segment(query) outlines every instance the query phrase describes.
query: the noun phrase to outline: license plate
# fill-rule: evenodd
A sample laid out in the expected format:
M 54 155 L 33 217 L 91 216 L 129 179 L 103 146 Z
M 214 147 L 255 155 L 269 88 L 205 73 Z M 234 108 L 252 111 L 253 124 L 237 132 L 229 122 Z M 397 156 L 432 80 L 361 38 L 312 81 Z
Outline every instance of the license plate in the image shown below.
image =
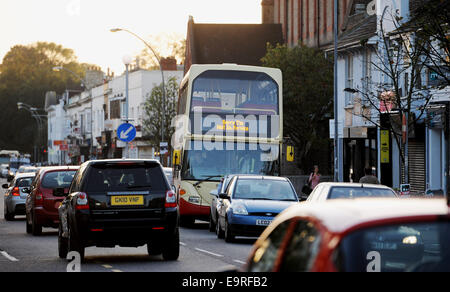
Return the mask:
M 272 220 L 256 220 L 256 225 L 259 226 L 269 226 L 272 222 Z
M 111 206 L 140 206 L 144 205 L 144 197 L 142 196 L 112 196 L 111 199 Z
M 372 248 L 376 250 L 397 250 L 398 247 L 396 243 L 382 242 L 373 242 L 372 244 Z

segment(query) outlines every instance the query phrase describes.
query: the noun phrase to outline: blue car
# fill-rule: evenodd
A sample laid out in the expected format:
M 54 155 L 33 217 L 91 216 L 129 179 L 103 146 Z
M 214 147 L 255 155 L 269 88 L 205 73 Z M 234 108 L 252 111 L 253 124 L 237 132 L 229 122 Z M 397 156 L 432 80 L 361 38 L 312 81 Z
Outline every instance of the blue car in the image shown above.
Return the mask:
M 216 233 L 219 239 L 225 238 L 225 242 L 233 242 L 236 236 L 254 237 L 258 237 L 273 220 L 277 215 L 290 206 L 299 202 L 298 197 L 290 181 L 286 178 L 263 176 L 238 176 L 233 177 L 224 193 L 218 195 L 221 200 L 218 204 L 218 221 L 216 227 Z

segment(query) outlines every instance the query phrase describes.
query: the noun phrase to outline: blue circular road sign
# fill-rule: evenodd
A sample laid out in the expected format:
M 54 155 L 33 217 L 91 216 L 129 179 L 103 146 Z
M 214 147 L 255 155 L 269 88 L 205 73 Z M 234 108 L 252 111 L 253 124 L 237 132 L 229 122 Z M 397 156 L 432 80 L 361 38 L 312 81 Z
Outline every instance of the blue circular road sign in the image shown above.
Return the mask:
M 133 141 L 136 137 L 137 132 L 135 127 L 131 124 L 127 123 L 123 123 L 125 124 L 120 125 L 117 130 L 117 135 L 120 140 L 127 143 Z

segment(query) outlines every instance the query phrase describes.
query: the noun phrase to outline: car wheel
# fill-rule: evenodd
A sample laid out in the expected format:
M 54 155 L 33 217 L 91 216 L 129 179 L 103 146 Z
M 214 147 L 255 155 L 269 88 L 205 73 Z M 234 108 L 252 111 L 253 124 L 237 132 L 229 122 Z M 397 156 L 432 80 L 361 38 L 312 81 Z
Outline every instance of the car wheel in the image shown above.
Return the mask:
M 71 252 L 78 252 L 80 256 L 80 261 L 84 263 L 85 248 L 78 237 L 76 235 L 72 230 L 72 229 L 69 225 L 69 230 L 68 247 L 68 251 Z
M 212 215 L 211 213 L 209 221 L 209 231 L 211 232 L 215 232 L 216 228 L 216 225 L 213 220 Z
M 223 239 L 224 237 L 224 233 L 220 225 L 220 221 L 218 218 L 218 221 L 216 225 L 216 230 L 217 238 L 219 239 Z
M 156 241 L 151 241 L 147 243 L 147 251 L 149 256 L 153 256 L 162 254 L 162 250 L 161 243 L 160 243 Z
M 60 223 L 59 227 L 58 236 L 58 252 L 59 256 L 61 259 L 65 259 L 67 258 L 68 250 L 68 241 L 66 238 L 62 237 L 62 227 Z
M 28 213 L 26 216 L 26 232 L 27 234 L 31 234 L 32 232 L 32 226 L 33 225 L 29 224 L 30 219 L 29 221 Z
M 235 240 L 235 236 L 232 232 L 231 227 L 227 220 L 225 225 L 225 240 L 227 243 L 231 243 Z
M 10 221 L 14 220 L 14 214 L 8 212 L 8 209 L 5 203 L 4 208 L 4 218 L 6 221 Z
M 38 236 L 42 234 L 42 226 L 38 224 L 37 223 L 34 215 L 32 218 L 32 227 L 31 225 L 32 235 L 34 236 Z
M 164 245 L 164 246 L 162 250 L 163 259 L 167 261 L 176 261 L 179 257 L 180 250 L 180 246 L 179 229 L 177 228 L 176 232 Z

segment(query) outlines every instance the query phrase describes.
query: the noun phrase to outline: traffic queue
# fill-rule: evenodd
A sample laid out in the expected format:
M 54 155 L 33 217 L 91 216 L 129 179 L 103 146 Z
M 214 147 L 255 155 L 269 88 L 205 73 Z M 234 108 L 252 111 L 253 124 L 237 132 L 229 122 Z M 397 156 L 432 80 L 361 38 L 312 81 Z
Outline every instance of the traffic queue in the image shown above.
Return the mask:
M 446 247 L 450 241 L 450 203 L 443 199 L 402 199 L 390 188 L 374 184 L 320 183 L 315 186 L 309 196 L 297 193 L 289 179 L 283 177 L 236 174 L 223 177 L 216 189 L 210 193 L 212 199 L 209 223 L 209 231 L 215 232 L 218 238 L 232 244 L 239 236 L 258 238 L 253 247 L 246 264 L 235 271 L 256 272 L 419 272 L 450 271 L 450 253 Z M 2 185 L 5 190 L 5 219 L 9 221 L 18 215 L 25 215 L 26 232 L 34 236 L 42 235 L 42 227 L 58 228 L 58 254 L 64 260 L 71 251 L 78 252 L 83 261 L 85 247 L 132 247 L 147 246 L 148 255 L 161 255 L 167 261 L 178 260 L 180 252 L 180 215 L 179 194 L 168 176 L 169 170 L 155 160 L 114 159 L 89 161 L 79 166 L 42 167 L 32 172 L 17 173 L 10 183 Z

